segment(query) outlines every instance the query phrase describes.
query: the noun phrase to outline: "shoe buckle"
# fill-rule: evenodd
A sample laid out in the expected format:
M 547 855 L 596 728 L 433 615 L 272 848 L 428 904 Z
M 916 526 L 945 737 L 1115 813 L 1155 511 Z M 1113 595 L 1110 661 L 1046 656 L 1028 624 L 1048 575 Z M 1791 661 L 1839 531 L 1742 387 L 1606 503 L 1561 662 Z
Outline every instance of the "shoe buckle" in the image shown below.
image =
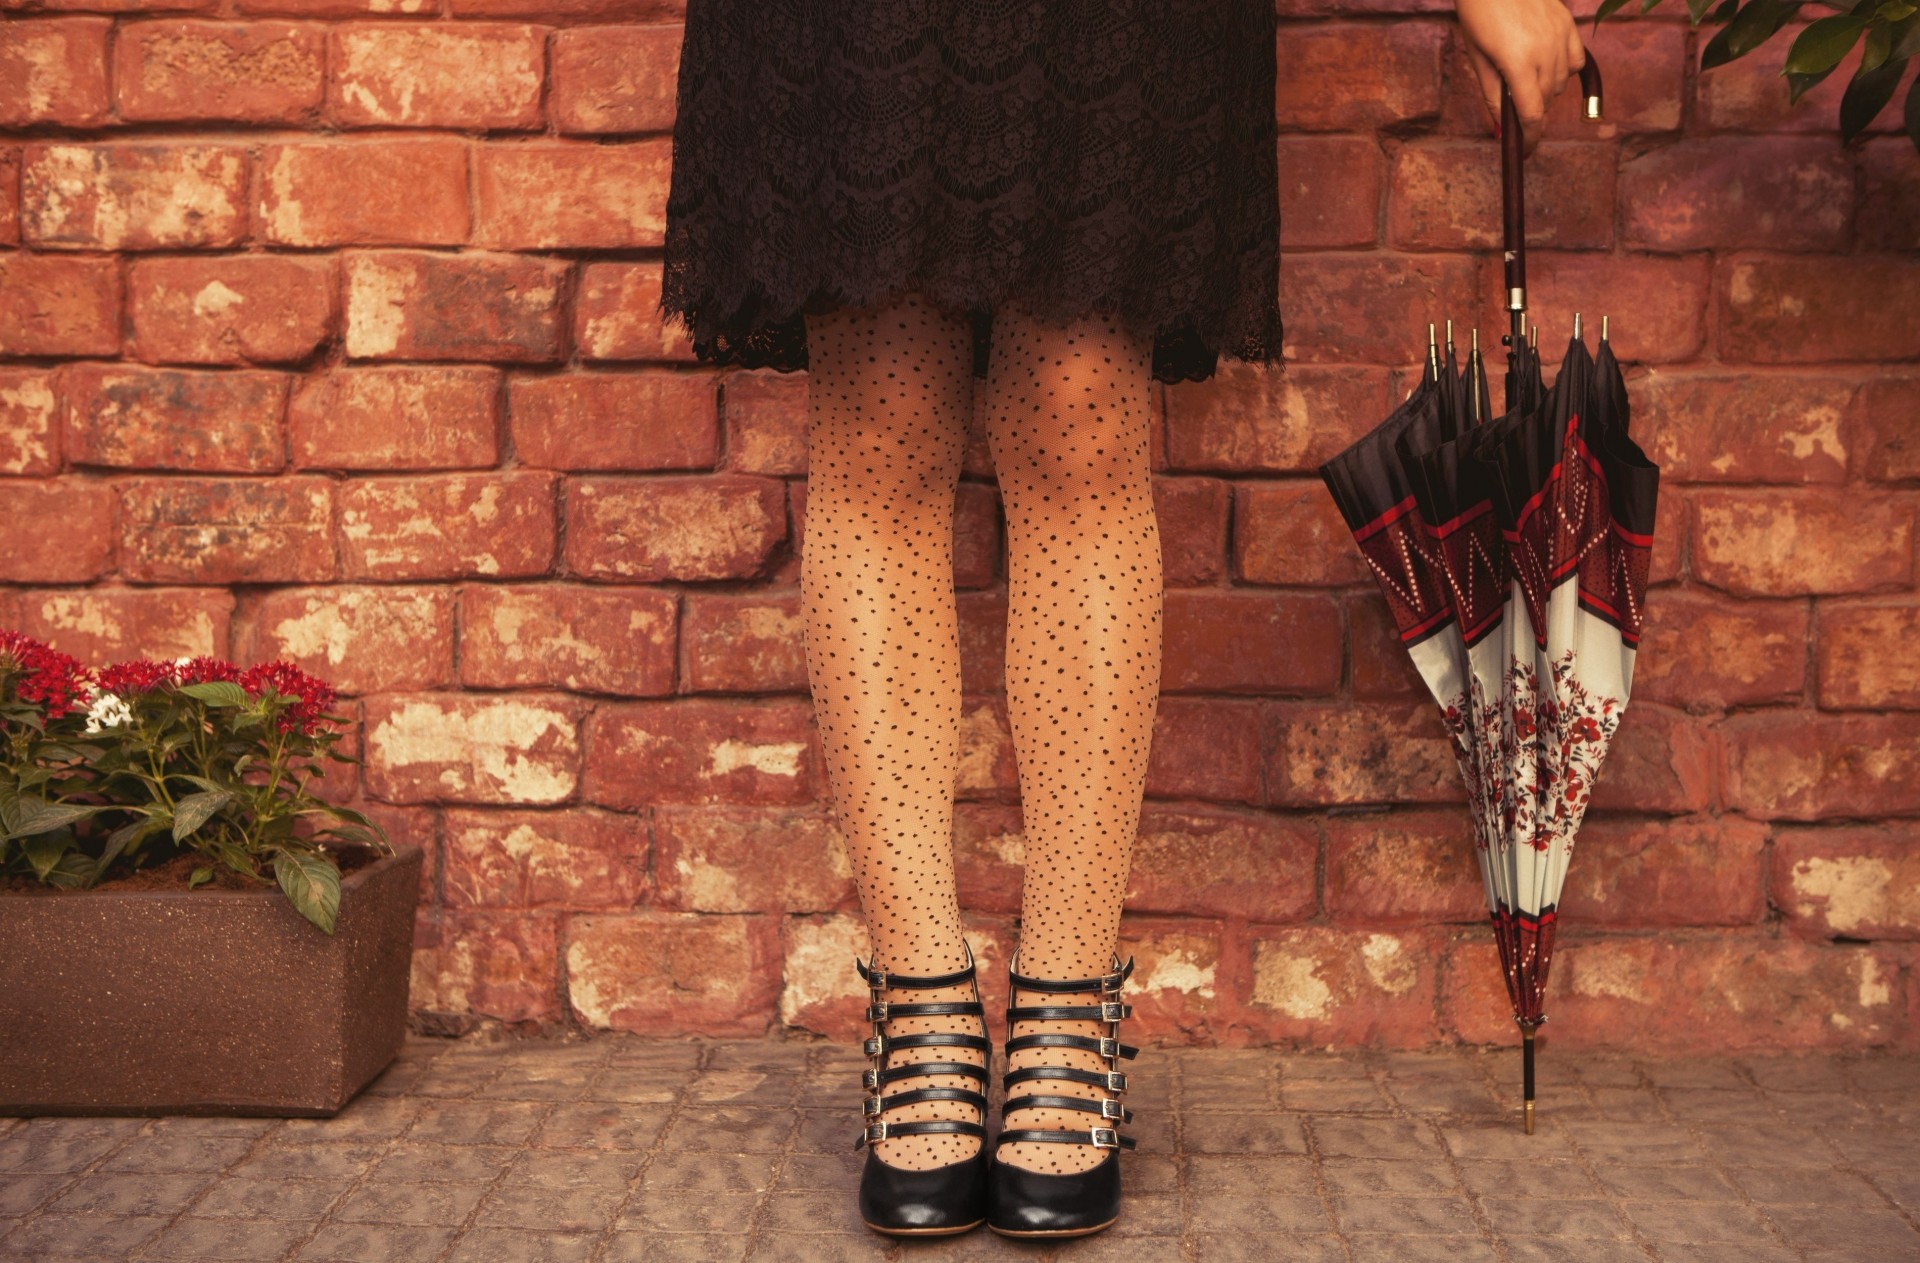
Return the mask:
M 863 1134 L 865 1140 L 869 1143 L 886 1140 L 888 1131 L 888 1124 L 882 1120 L 866 1125 Z
M 880 1071 L 871 1068 L 862 1071 L 862 1086 L 869 1091 L 878 1091 L 881 1085 Z
M 884 991 L 888 988 L 888 973 L 883 969 L 871 969 L 868 974 L 868 984 L 871 990 L 876 993 Z
M 865 1040 L 862 1045 L 864 1053 L 869 1056 L 884 1056 L 886 1049 L 886 1041 L 884 1036 L 874 1036 Z
M 1109 1037 L 1099 1037 L 1099 1054 L 1111 1061 L 1119 1055 L 1119 1042 L 1117 1038 Z
M 1109 1148 L 1116 1149 L 1120 1147 L 1117 1129 L 1108 1127 L 1094 1126 L 1090 1128 L 1091 1143 L 1098 1148 Z
M 1100 1114 L 1103 1119 L 1124 1121 L 1124 1107 L 1120 1101 L 1108 1098 L 1100 1101 Z
M 1100 989 L 1103 994 L 1117 994 L 1125 980 L 1125 975 L 1121 972 L 1115 972 L 1103 976 L 1100 980 Z
M 1106 1086 L 1107 1090 L 1115 1092 L 1123 1092 L 1127 1090 L 1127 1077 L 1125 1073 L 1116 1071 L 1110 1071 L 1105 1073 Z
M 863 1099 L 863 1111 L 865 1115 L 877 1117 L 881 1114 L 884 1108 L 883 1098 L 877 1095 Z
M 866 1019 L 870 1022 L 883 1022 L 888 1020 L 889 1006 L 887 1000 L 878 1000 L 868 1006 Z
M 1103 1001 L 1100 1005 L 1102 1022 L 1117 1023 L 1128 1015 L 1129 1007 L 1123 1003 L 1115 1001 Z

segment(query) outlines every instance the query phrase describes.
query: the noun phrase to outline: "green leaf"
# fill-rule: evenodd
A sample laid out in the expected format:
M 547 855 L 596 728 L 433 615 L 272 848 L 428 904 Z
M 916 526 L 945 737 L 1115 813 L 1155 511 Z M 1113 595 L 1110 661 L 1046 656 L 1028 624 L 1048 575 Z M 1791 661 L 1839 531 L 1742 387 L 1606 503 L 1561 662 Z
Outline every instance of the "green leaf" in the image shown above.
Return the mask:
M 181 686 L 179 692 L 217 707 L 243 707 L 249 705 L 252 700 L 243 688 L 230 681 L 210 681 Z
M 329 935 L 334 932 L 340 897 L 340 872 L 331 859 L 309 853 L 283 851 L 275 855 L 274 866 L 279 885 L 300 913 Z
M 1790 104 L 1796 104 L 1806 92 L 1821 82 L 1832 73 L 1832 68 L 1810 75 L 1786 73 L 1790 88 Z
M 1716 0 L 1686 0 L 1691 24 L 1698 26 Z
M 112 809 L 111 805 L 95 805 L 51 803 L 36 795 L 20 794 L 0 805 L 0 821 L 5 827 L 4 839 L 28 837 L 52 831 L 103 811 Z
M 1858 79 L 1878 69 L 1887 62 L 1893 44 L 1891 26 L 1876 23 L 1868 27 L 1863 44 L 1862 59 L 1856 68 L 1854 78 Z
M 72 834 L 68 832 L 40 834 L 30 837 L 22 844 L 23 850 L 38 879 L 45 881 L 58 864 L 71 852 Z
M 225 790 L 213 790 L 186 796 L 176 802 L 172 830 L 173 838 L 177 843 L 195 832 L 222 807 L 233 798 L 232 794 Z
M 1893 22 L 1894 41 L 1891 57 L 1904 60 L 1920 54 L 1920 9 L 1913 14 Z
M 1801 6 L 1800 0 L 1753 0 L 1716 36 L 1702 55 L 1702 69 L 1746 55 L 1772 37 L 1787 20 L 1795 15 Z M 1719 45 L 1725 56 L 1710 63 L 1708 59 L 1714 45 Z
M 1809 75 L 1827 73 L 1842 60 L 1866 25 L 1867 19 L 1851 15 L 1838 15 L 1816 20 L 1802 31 L 1790 49 L 1785 64 L 1785 73 Z
M 201 866 L 195 868 L 190 875 L 188 886 L 190 890 L 211 880 L 214 874 L 214 869 L 210 866 Z

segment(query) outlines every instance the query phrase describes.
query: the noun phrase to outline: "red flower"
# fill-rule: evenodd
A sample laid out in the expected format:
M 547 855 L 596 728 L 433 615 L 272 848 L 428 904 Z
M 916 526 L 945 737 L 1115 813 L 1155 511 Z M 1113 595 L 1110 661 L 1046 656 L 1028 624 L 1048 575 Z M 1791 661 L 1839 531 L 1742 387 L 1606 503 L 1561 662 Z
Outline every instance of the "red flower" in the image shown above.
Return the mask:
M 149 692 L 173 682 L 176 670 L 172 663 L 137 659 L 112 664 L 99 670 L 96 674 L 101 691 L 124 697 Z
M 277 721 L 281 732 L 297 730 L 312 735 L 337 697 L 335 691 L 329 684 L 306 673 L 293 663 L 284 659 L 256 665 L 239 674 L 238 683 L 251 695 L 257 697 L 269 690 L 298 699 Z
M 0 660 L 11 659 L 21 673 L 15 689 L 19 700 L 40 703 L 49 719 L 60 717 L 86 704 L 94 687 L 90 673 L 76 659 L 32 638 L 11 630 L 0 630 Z
M 186 684 L 221 681 L 237 681 L 241 674 L 240 669 L 231 662 L 211 656 L 196 656 L 176 664 L 174 670 L 179 683 Z
M 1572 734 L 1576 739 L 1591 742 L 1600 740 L 1601 735 L 1598 725 L 1591 716 L 1582 716 L 1576 720 L 1572 726 Z

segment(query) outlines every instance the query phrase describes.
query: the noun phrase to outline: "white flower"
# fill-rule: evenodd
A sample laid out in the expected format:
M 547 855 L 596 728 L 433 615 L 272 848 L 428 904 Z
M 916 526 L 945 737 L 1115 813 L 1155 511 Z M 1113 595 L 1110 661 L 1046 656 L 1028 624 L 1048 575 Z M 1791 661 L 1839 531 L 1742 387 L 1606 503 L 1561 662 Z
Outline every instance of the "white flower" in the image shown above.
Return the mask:
M 129 705 L 115 694 L 101 693 L 94 700 L 87 713 L 88 717 L 85 730 L 88 734 L 102 731 L 102 726 L 111 727 L 131 721 L 131 710 Z
M 183 656 L 175 659 L 175 666 L 186 666 L 193 661 L 192 656 Z

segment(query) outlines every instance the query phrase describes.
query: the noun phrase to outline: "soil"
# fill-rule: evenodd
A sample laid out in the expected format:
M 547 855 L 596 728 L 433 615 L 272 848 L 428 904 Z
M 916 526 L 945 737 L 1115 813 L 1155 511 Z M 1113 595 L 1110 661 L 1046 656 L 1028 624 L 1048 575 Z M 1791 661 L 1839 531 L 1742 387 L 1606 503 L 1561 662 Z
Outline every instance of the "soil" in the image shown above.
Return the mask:
M 257 890 L 279 888 L 269 866 L 260 880 L 251 881 L 223 864 L 189 850 L 183 850 L 162 861 L 131 870 L 119 863 L 91 890 L 187 890 L 192 871 L 203 866 L 211 867 L 214 877 L 195 889 Z M 372 847 L 354 845 L 326 848 L 344 876 L 380 858 L 380 853 Z M 0 878 L 0 895 L 48 893 L 83 893 L 43 882 L 29 875 L 16 875 Z

